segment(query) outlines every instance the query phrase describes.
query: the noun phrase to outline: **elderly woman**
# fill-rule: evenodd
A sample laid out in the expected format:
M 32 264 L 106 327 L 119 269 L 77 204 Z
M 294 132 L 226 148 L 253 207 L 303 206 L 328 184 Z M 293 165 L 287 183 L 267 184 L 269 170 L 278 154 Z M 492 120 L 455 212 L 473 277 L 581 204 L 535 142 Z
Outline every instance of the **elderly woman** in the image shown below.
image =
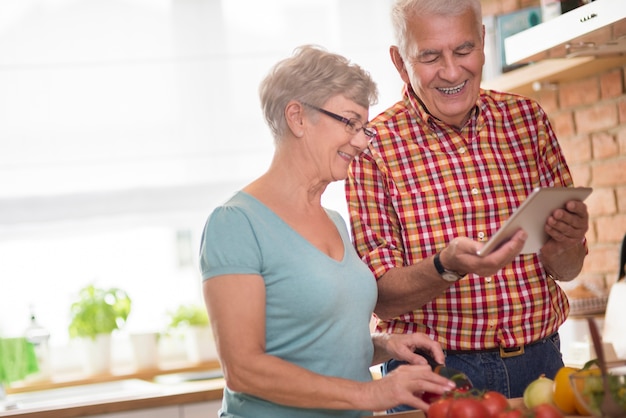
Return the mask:
M 321 197 L 328 183 L 346 178 L 349 164 L 366 146 L 375 133 L 368 125 L 368 109 L 377 97 L 376 85 L 365 71 L 342 57 L 311 46 L 298 48 L 293 56 L 277 64 L 261 84 L 260 93 L 263 111 L 275 139 L 275 155 L 267 172 L 241 190 L 210 215 L 203 234 L 201 253 L 204 294 L 226 382 L 221 416 L 258 418 L 337 417 L 360 417 L 401 404 L 427 409 L 419 394 L 426 391 L 440 394 L 454 387 L 453 382 L 433 373 L 423 358 L 413 353 L 416 348 L 426 349 L 442 364 L 445 357 L 439 345 L 422 334 L 398 335 L 370 335 L 369 323 L 377 296 L 376 284 L 372 274 L 353 249 L 345 223 L 337 212 L 321 207 Z M 382 379 L 373 381 L 368 368 L 391 358 L 401 359 L 409 363 Z

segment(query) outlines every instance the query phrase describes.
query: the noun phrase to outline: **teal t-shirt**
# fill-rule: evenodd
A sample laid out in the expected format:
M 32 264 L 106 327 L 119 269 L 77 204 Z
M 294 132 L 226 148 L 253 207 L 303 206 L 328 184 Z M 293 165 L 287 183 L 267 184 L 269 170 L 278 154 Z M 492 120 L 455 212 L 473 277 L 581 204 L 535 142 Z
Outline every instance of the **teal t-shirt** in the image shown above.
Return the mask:
M 202 277 L 206 280 L 225 274 L 258 274 L 264 278 L 266 293 L 266 352 L 319 374 L 361 381 L 371 381 L 369 369 L 373 356 L 373 346 L 370 335 L 369 322 L 378 295 L 374 277 L 369 269 L 359 258 L 351 244 L 345 222 L 336 211 L 326 211 L 336 225 L 344 243 L 344 258 L 340 261 L 333 260 L 303 238 L 265 205 L 245 192 L 239 192 L 212 213 L 207 221 L 202 239 L 200 259 Z M 294 408 L 276 404 L 242 393 L 233 392 L 225 388 L 221 416 L 243 418 L 358 417 L 372 414 L 364 411 L 320 410 Z

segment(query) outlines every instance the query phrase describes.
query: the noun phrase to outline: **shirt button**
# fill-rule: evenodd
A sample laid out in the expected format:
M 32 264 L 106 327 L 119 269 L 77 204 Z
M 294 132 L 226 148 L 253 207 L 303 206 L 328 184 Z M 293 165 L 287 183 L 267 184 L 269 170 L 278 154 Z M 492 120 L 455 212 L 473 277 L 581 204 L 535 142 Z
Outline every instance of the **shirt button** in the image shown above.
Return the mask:
M 459 147 L 459 152 L 460 154 L 464 154 L 466 152 L 466 148 L 462 147 L 460 149 Z
M 494 320 L 489 320 L 488 323 L 489 328 L 494 328 L 496 325 L 496 321 Z
M 485 282 L 490 283 L 492 282 L 492 277 L 485 277 Z
M 472 188 L 471 192 L 474 196 L 475 195 L 479 194 L 479 189 L 477 188 Z
M 480 241 L 481 239 L 481 241 L 484 240 L 485 236 L 485 233 L 483 232 L 479 232 L 477 235 Z

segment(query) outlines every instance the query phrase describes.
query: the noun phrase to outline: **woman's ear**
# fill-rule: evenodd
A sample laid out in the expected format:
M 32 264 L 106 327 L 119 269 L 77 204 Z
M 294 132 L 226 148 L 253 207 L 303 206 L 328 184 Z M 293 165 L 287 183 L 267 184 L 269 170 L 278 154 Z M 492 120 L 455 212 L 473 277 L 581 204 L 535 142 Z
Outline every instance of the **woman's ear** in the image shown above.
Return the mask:
M 297 137 L 301 137 L 304 133 L 304 106 L 298 101 L 293 100 L 288 102 L 285 110 L 285 118 L 288 126 L 293 135 Z
M 410 78 L 403 59 L 397 46 L 391 46 L 389 51 L 390 53 L 391 59 L 402 80 L 407 84 L 410 84 Z

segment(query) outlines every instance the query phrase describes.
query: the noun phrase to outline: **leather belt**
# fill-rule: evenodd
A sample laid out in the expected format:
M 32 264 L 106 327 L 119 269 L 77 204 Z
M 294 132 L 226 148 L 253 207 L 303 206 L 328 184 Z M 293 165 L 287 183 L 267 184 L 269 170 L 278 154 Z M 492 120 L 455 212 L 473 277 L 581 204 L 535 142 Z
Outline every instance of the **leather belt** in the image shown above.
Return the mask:
M 526 345 L 522 345 L 511 347 L 505 347 L 501 346 L 499 347 L 475 350 L 444 350 L 446 355 L 454 355 L 475 354 L 490 353 L 492 352 L 499 353 L 501 358 L 505 358 L 516 357 L 525 354 L 525 347 L 529 347 L 537 344 L 542 343 L 554 337 L 556 333 L 545 338 Z

